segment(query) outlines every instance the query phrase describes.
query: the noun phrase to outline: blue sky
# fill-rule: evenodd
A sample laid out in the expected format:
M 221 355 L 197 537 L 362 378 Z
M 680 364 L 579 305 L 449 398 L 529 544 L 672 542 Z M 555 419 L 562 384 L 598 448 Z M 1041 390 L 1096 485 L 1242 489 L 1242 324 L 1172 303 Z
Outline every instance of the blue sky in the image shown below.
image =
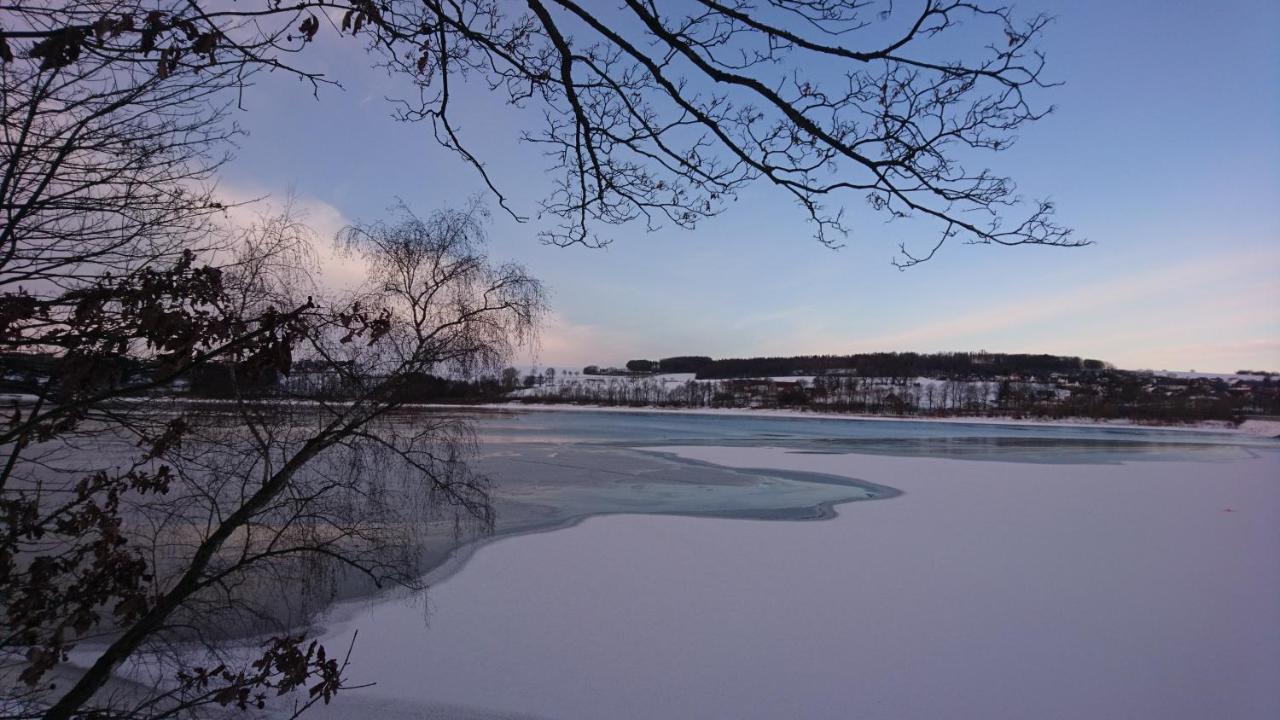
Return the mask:
M 537 242 L 537 223 L 518 224 L 496 211 L 490 225 L 491 255 L 522 262 L 551 286 L 554 311 L 536 356 L 520 360 L 565 368 L 679 354 L 731 356 L 854 352 L 872 350 L 1051 352 L 1102 358 L 1123 367 L 1232 371 L 1244 367 L 1280 370 L 1280 38 L 1280 4 L 1259 0 L 1140 2 L 1018 3 L 1020 13 L 1042 8 L 1058 17 L 1045 39 L 1049 76 L 1065 84 L 1041 97 L 1059 108 L 1055 114 L 1023 131 L 1013 150 L 989 158 L 991 168 L 1014 177 L 1027 197 L 1052 197 L 1062 219 L 1096 244 L 1082 249 L 949 245 L 927 264 L 901 273 L 889 264 L 899 241 L 924 248 L 932 237 L 921 225 L 885 222 L 851 197 L 856 231 L 839 252 L 812 241 L 811 230 L 792 201 L 764 186 L 749 189 L 732 208 L 693 231 L 618 228 L 606 250 L 548 247 Z M 331 232 L 346 222 L 379 218 L 398 196 L 418 212 L 461 203 L 484 188 L 475 173 L 432 143 L 427 126 L 394 123 L 384 97 L 400 92 L 399 81 L 367 68 L 358 46 L 351 41 L 322 43 L 307 59 L 344 83 L 313 98 L 309 87 L 282 76 L 261 76 L 235 119 L 249 132 L 223 176 L 223 188 L 232 198 L 296 192 L 320 232 Z M 458 122 L 522 211 L 532 214 L 546 183 L 543 160 L 514 139 L 528 119 L 482 92 L 470 92 Z

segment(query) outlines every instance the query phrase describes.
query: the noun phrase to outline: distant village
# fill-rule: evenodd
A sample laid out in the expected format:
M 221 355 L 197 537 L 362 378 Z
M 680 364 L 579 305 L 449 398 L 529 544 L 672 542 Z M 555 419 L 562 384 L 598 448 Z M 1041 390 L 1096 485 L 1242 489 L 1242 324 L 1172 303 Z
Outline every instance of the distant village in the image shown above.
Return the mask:
M 970 353 L 927 355 L 887 353 L 873 355 L 709 361 L 691 366 L 687 357 L 666 361 L 633 361 L 624 368 L 586 367 L 580 372 L 525 375 L 520 386 L 507 395 L 524 402 L 703 408 L 768 408 L 879 415 L 939 417 L 968 416 L 1117 419 L 1170 424 L 1215 420 L 1238 422 L 1248 418 L 1280 415 L 1280 375 L 1264 372 L 1208 374 L 1121 370 L 1098 361 L 1067 357 Z
M 1064 356 L 981 353 L 871 353 L 855 355 L 804 356 L 715 360 L 698 356 L 630 361 L 623 367 L 548 368 L 522 372 L 508 367 L 496 376 L 469 378 L 417 374 L 396 379 L 399 395 L 410 403 L 523 403 L 676 408 L 756 408 L 911 417 L 973 417 L 1121 419 L 1156 424 L 1177 424 L 1211 420 L 1232 422 L 1280 416 L 1280 375 L 1262 370 L 1223 374 L 1117 369 L 1101 361 Z M 138 393 L 199 398 L 284 396 L 304 400 L 342 401 L 364 381 L 358 368 L 305 360 L 294 363 L 288 373 L 249 376 L 228 365 L 207 365 L 179 383 Z M 3 356 L 0 394 L 32 394 L 55 369 L 55 357 L 11 352 Z M 122 363 L 115 373 L 104 373 L 103 382 L 144 387 L 150 370 L 143 362 Z

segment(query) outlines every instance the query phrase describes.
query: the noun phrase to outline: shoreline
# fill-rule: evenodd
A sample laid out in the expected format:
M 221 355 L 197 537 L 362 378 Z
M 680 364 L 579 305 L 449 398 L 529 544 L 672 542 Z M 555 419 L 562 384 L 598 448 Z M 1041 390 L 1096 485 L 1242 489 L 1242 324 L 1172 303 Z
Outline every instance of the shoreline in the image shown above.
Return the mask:
M 419 408 L 460 412 L 489 411 L 516 412 L 523 410 L 533 411 L 596 412 L 643 414 L 672 414 L 751 417 L 779 419 L 812 419 L 838 421 L 908 422 L 1023 427 L 1061 427 L 1130 429 L 1202 433 L 1280 440 L 1280 419 L 1246 419 L 1238 426 L 1227 421 L 1207 420 L 1194 423 L 1177 423 L 1159 424 L 1120 419 L 1099 419 L 1083 417 L 1048 418 L 1015 418 L 1011 416 L 916 416 L 758 408 L 692 408 L 682 407 L 599 405 L 572 403 L 538 403 L 515 400 L 507 402 L 469 403 L 404 403 L 399 409 Z M 236 405 L 236 400 L 169 396 L 116 397 L 115 401 L 129 403 L 163 401 L 210 405 Z M 264 398 L 263 401 L 279 402 L 295 406 L 341 406 L 349 403 L 345 401 L 328 401 L 293 398 Z M 0 401 L 28 402 L 35 400 L 34 396 L 0 392 Z
M 1223 421 L 1203 421 L 1192 424 L 1173 424 L 1163 425 L 1130 421 L 1083 418 L 1040 419 L 1036 418 L 1015 418 L 1007 416 L 971 417 L 963 416 L 933 417 L 865 414 L 758 408 L 694 408 L 647 406 L 636 407 L 557 403 L 512 403 L 486 403 L 470 405 L 426 404 L 422 406 L 436 408 L 469 408 L 517 412 L 522 409 L 532 411 L 599 412 L 639 414 L 672 414 L 750 417 L 777 419 L 804 419 L 837 421 L 906 422 L 1027 427 L 1107 428 L 1203 433 L 1264 439 L 1280 439 L 1280 420 L 1261 420 L 1247 419 L 1237 427 Z

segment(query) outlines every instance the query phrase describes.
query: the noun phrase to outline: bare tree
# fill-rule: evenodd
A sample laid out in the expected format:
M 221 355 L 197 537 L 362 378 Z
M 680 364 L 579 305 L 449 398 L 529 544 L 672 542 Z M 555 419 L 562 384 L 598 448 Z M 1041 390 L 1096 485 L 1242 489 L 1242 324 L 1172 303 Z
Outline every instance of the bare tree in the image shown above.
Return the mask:
M 45 294 L 99 280 L 106 272 L 119 279 L 143 267 L 174 263 L 186 252 L 204 250 L 212 238 L 209 222 L 222 208 L 214 199 L 208 182 L 224 158 L 219 149 L 236 131 L 223 122 L 219 95 L 235 81 L 229 69 L 212 68 L 198 76 L 158 78 L 150 64 L 123 63 L 115 56 L 77 55 L 77 61 L 54 60 L 38 53 L 75 53 L 53 39 L 44 40 L 25 54 L 0 63 L 0 158 L 3 162 L 0 195 L 3 224 L 0 228 L 0 288 L 8 294 Z M 33 18 L 29 14 L 6 7 L 1 20 L 6 33 L 39 33 L 48 28 L 41 23 L 14 30 Z
M 158 78 L 152 68 L 92 55 L 82 56 L 54 39 L 17 58 L 0 46 L 0 154 L 5 162 L 0 184 L 0 336 L 5 370 L 20 364 L 31 368 L 0 434 L 0 604 L 4 608 L 0 650 L 25 657 L 26 665 L 12 671 L 37 695 L 47 672 L 64 659 L 76 638 L 105 623 L 126 625 L 143 617 L 151 605 L 151 569 L 122 533 L 121 506 L 125 497 L 160 495 L 171 485 L 172 469 L 154 461 L 184 433 L 180 418 L 145 417 L 141 405 L 121 398 L 169 386 L 192 368 L 219 358 L 260 366 L 277 362 L 305 308 L 259 307 L 250 315 L 230 305 L 222 269 L 201 263 L 225 247 L 228 239 L 212 225 L 220 209 L 206 184 L 222 158 L 217 150 L 233 131 L 225 130 L 216 98 L 233 76 L 216 69 L 196 77 Z M 112 432 L 128 443 L 126 453 L 96 457 L 89 467 L 69 468 L 65 458 Z M 5 7 L 5 30 L 38 34 L 48 29 Z
M 405 339 L 406 306 L 361 306 L 344 297 L 322 307 L 309 295 L 307 233 L 287 216 L 243 230 L 223 229 L 211 182 L 231 135 L 220 107 L 252 66 L 157 67 L 141 53 L 82 51 L 86 36 L 105 43 L 156 20 L 133 3 L 82 3 L 46 15 L 46 6 L 5 7 L 5 36 L 35 38 L 18 56 L 0 46 L 3 176 L 0 180 L 0 334 L 6 370 L 19 364 L 35 367 L 0 434 L 0 509 L 5 520 L 0 538 L 0 652 L 24 661 L 4 663 L 5 694 L 30 699 L 33 714 L 62 717 L 89 712 L 159 717 L 210 704 L 252 705 L 261 693 L 307 686 L 324 699 L 340 686 L 341 663 L 291 631 L 291 620 L 265 614 L 259 589 L 267 578 L 314 578 L 318 557 L 379 582 L 413 580 L 413 529 L 390 510 L 415 507 L 473 518 L 481 528 L 490 520 L 482 482 L 466 474 L 467 427 L 446 417 L 415 423 L 410 433 L 391 421 L 395 383 L 407 373 L 470 361 L 483 366 L 504 349 L 455 346 L 451 358 Z M 358 400 L 303 412 L 249 398 L 244 391 L 290 369 L 295 356 L 332 359 L 344 352 L 375 365 L 361 368 Z M 138 397 L 172 390 L 202 368 L 223 368 L 236 404 L 220 411 Z M 451 327 L 481 340 L 536 321 L 537 302 L 511 324 L 482 311 Z M 274 620 L 275 639 L 251 652 L 229 655 L 224 631 Z M 103 635 L 103 655 L 85 672 L 68 678 L 60 668 L 77 641 Z M 114 673 L 125 664 L 162 673 L 120 694 L 112 685 Z M 60 33 L 55 22 L 70 17 L 89 20 L 92 31 Z M 388 476 L 401 478 L 394 492 L 373 487 Z M 483 270 L 483 258 L 471 252 L 472 275 Z M 462 275 L 443 283 L 462 296 Z M 471 331 L 472 321 L 488 323 L 489 333 Z M 399 495 L 394 509 L 373 501 Z
M 318 86 L 327 80 L 307 67 L 304 49 L 322 32 L 363 37 L 374 61 L 409 80 L 413 89 L 397 102 L 397 117 L 429 124 L 436 140 L 472 164 L 513 217 L 524 217 L 507 203 L 502 179 L 491 177 L 476 146 L 457 130 L 458 83 L 478 81 L 511 105 L 541 110 L 545 123 L 522 137 L 543 147 L 555 181 L 539 209 L 557 221 L 541 233 L 552 244 L 602 244 L 596 227 L 635 220 L 690 228 L 720 211 L 748 184 L 763 182 L 792 197 L 812 222 L 817 240 L 834 248 L 843 242 L 846 197 L 859 197 L 889 218 L 916 216 L 932 221 L 938 232 L 927 253 L 900 248 L 901 268 L 929 259 L 951 237 L 972 243 L 1073 246 L 1085 243 L 1054 222 L 1052 202 L 1023 202 L 1012 179 L 987 170 L 983 154 L 1006 150 L 1021 130 L 1050 111 L 1032 96 L 1049 85 L 1038 43 L 1050 20 L 1043 14 L 1020 19 L 1007 7 L 971 0 L 689 0 L 685 2 L 626 0 L 605 12 L 574 0 L 527 0 L 523 7 L 495 0 L 311 0 L 225 4 L 133 1 L 79 2 L 7 10 L 0 36 L 7 44 L 6 56 L 26 54 L 54 67 L 87 55 L 130 64 L 150 63 L 161 76 L 218 68 L 270 67 L 295 72 Z
M 502 370 L 501 377 L 501 385 L 504 390 L 509 391 L 514 389 L 519 379 L 519 370 L 513 367 L 507 367 Z
M 369 282 L 360 291 L 357 301 L 369 313 L 405 319 L 388 337 L 399 354 L 389 359 L 399 367 L 410 360 L 434 369 L 467 376 L 497 369 L 516 344 L 525 342 L 545 308 L 542 287 L 522 266 L 512 263 L 492 265 L 483 251 L 485 210 L 474 203 L 464 210 L 440 211 L 423 220 L 402 205 L 398 207 L 396 220 L 349 227 L 340 234 L 339 242 L 346 251 L 362 258 L 369 268 Z
M 21 676 L 42 717 L 72 717 L 90 712 L 133 717 L 167 717 L 208 705 L 261 706 L 275 693 L 307 686 L 311 701 L 324 700 L 341 688 L 342 662 L 294 630 L 345 581 L 361 577 L 373 584 L 417 585 L 424 537 L 492 527 L 486 480 L 471 473 L 465 461 L 475 445 L 468 421 L 456 415 L 401 411 L 404 382 L 423 374 L 496 372 L 517 345 L 529 342 L 545 307 L 541 285 L 517 265 L 492 265 L 485 255 L 477 210 L 349 228 L 343 244 L 370 264 L 370 284 L 355 296 L 326 305 L 290 296 L 288 280 L 302 273 L 290 259 L 299 226 L 285 217 L 244 233 L 246 246 L 221 268 L 215 296 L 196 310 L 231 307 L 250 316 L 281 303 L 304 308 L 276 331 L 289 333 L 270 356 L 226 353 L 233 400 L 211 405 L 180 400 L 139 403 L 94 402 L 74 426 L 17 435 L 9 455 L 9 484 L 2 499 L 9 514 L 5 550 L 5 648 L 26 651 Z M 344 400 L 297 404 L 254 396 L 256 374 L 285 372 L 297 358 L 343 376 L 352 394 Z M 104 637 L 98 658 L 63 689 L 42 681 L 78 640 L 95 635 Z M 267 644 L 242 647 L 234 639 L 274 632 Z M 111 685 L 121 676 L 143 681 L 123 692 Z M 282 612 L 281 597 L 295 604 Z

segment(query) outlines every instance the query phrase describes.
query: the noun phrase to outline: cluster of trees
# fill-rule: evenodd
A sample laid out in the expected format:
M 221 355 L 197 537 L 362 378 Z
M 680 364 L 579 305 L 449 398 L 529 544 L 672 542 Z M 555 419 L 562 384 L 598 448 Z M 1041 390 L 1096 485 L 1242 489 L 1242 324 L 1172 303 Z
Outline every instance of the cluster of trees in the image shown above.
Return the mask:
M 507 392 L 522 387 L 526 388 L 539 387 L 546 385 L 555 385 L 558 377 L 561 382 L 578 374 L 572 370 L 557 371 L 554 367 L 539 371 L 536 367 L 529 373 L 522 375 L 519 369 L 512 367 L 506 367 L 502 372 L 498 382 L 501 388 Z M 486 386 L 489 380 L 481 377 L 479 383 Z
M 631 360 L 626 363 L 626 369 L 631 372 L 638 373 L 695 373 L 714 362 L 711 357 L 699 356 L 678 356 L 665 358 L 656 361 L 641 359 Z
M 673 382 L 643 374 L 631 375 L 625 373 L 618 375 L 590 375 L 563 379 L 554 386 L 534 387 L 517 393 L 513 396 L 525 402 L 574 403 L 637 406 L 707 407 L 712 403 L 716 389 L 709 384 L 694 382 Z
M 1045 378 L 1054 373 L 1064 374 L 1090 370 L 1101 370 L 1111 367 L 1099 360 L 1041 354 L 1016 354 L 973 352 L 956 352 L 924 354 L 911 352 L 882 352 L 841 355 L 774 357 L 717 360 L 700 365 L 695 371 L 699 379 L 717 379 L 841 373 L 869 377 L 907 378 L 912 377 L 935 377 L 981 379 L 994 379 L 1017 375 L 1025 377 Z
M 114 358 L 114 364 L 102 363 L 102 382 L 115 388 L 120 397 L 150 397 L 262 401 L 284 399 L 350 401 L 362 393 L 360 386 L 343 381 L 350 370 L 303 358 L 293 363 L 287 374 L 270 367 L 252 377 L 246 377 L 232 361 L 211 361 L 192 368 L 181 381 L 158 387 L 145 387 L 145 380 L 157 372 L 157 364 L 135 358 Z M 493 401 L 521 384 L 517 370 L 510 368 L 516 379 L 508 381 L 504 376 L 483 375 L 472 378 L 454 378 L 419 372 L 406 373 L 400 380 L 400 398 L 409 403 Z M 57 375 L 58 356 L 46 353 L 21 353 L 2 356 L 7 374 L 0 378 L 0 393 L 24 395 L 56 394 L 59 387 L 48 380 Z M 524 376 L 524 386 L 539 385 L 554 381 L 555 369 Z
M 676 373 L 697 373 L 713 362 L 712 358 L 704 356 L 676 356 L 674 357 L 663 358 L 657 363 L 663 372 Z
M 505 387 L 498 378 L 488 375 L 474 378 L 450 378 L 423 372 L 405 373 L 398 383 L 398 399 L 404 404 L 452 404 L 495 401 L 512 388 Z M 270 396 L 332 401 L 347 401 L 361 392 L 358 387 L 345 386 L 334 382 L 336 375 L 328 372 L 321 372 L 309 377 L 298 378 L 302 382 L 295 382 L 295 377 L 285 379 L 284 388 L 276 386 L 267 391 Z
M 1057 382 L 1027 382 L 1009 379 L 960 381 L 955 379 L 920 382 L 849 377 L 816 377 L 810 390 L 792 394 L 793 402 L 816 409 L 856 412 L 940 416 L 986 415 L 1007 417 L 1121 419 L 1159 424 L 1196 422 L 1206 420 L 1233 421 L 1252 413 L 1268 412 L 1280 399 L 1266 387 L 1247 388 L 1247 392 L 1235 392 L 1224 381 L 1193 383 L 1170 390 L 1136 373 L 1110 371 L 1100 374 L 1076 375 Z
M 867 377 L 909 378 L 919 376 L 992 379 L 1017 375 L 1032 378 L 1046 378 L 1051 375 L 1108 369 L 1110 365 L 1100 360 L 1042 354 L 1017 354 L 974 352 L 956 352 L 924 354 L 911 352 L 859 353 L 861 354 L 741 358 L 716 360 L 702 356 L 678 356 L 655 361 L 640 359 L 628 361 L 626 371 L 633 373 L 695 373 L 699 379 L 719 379 L 829 374 L 851 374 Z M 621 374 L 621 371 L 600 370 L 597 366 L 588 366 L 584 374 Z
M 633 365 L 638 362 L 645 364 L 642 366 L 651 368 L 652 364 L 648 361 L 630 361 L 625 368 L 609 367 L 601 367 L 597 365 L 590 365 L 586 366 L 582 369 L 581 374 L 591 376 L 632 376 L 649 374 L 656 371 L 655 369 L 637 370 L 632 369 Z
M 58 356 L 50 353 L 24 351 L 0 353 L 0 366 L 4 371 L 0 378 L 0 393 L 21 394 L 28 395 L 40 392 L 58 393 L 60 384 L 48 382 L 57 373 L 60 360 Z M 126 386 L 156 371 L 155 364 L 137 358 L 125 357 L 116 357 L 102 363 L 96 370 L 99 375 L 99 382 L 111 386 Z

